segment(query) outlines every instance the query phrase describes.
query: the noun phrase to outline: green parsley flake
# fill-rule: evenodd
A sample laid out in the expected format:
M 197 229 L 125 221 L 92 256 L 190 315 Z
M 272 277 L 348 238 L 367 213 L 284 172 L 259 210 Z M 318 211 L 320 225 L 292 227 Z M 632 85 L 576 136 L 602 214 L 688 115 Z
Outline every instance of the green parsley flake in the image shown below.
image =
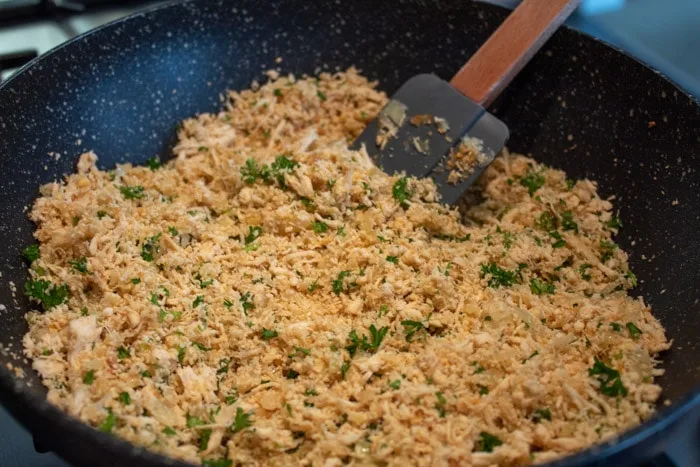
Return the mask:
M 520 184 L 528 189 L 529 196 L 533 196 L 534 193 L 545 184 L 545 179 L 543 175 L 539 173 L 530 172 L 520 179 Z
M 236 412 L 235 419 L 231 427 L 231 429 L 234 434 L 252 426 L 251 413 L 245 413 L 242 408 L 238 407 Z
M 401 385 L 401 380 L 399 379 L 395 379 L 397 380 L 392 381 L 389 383 L 389 387 L 395 390 L 399 390 Z
M 494 448 L 502 445 L 503 443 L 498 437 L 487 432 L 482 431 L 479 436 L 479 438 L 476 442 L 474 446 L 474 452 L 493 452 Z
M 635 340 L 637 340 L 641 334 L 643 334 L 642 330 L 637 327 L 634 323 L 630 322 L 627 322 L 625 326 L 627 329 L 631 337 Z
M 506 287 L 512 286 L 518 279 L 518 272 L 505 270 L 494 263 L 490 263 L 481 265 L 481 277 L 490 276 L 488 280 L 488 286 L 493 288 Z
M 161 162 L 158 156 L 154 156 L 146 160 L 145 165 L 152 171 L 154 171 L 161 167 Z
M 278 337 L 278 332 L 275 330 L 270 330 L 266 328 L 263 328 L 260 335 L 263 340 L 270 340 L 274 338 Z
M 320 233 L 324 233 L 328 231 L 329 227 L 325 222 L 319 221 L 314 221 L 312 227 L 315 233 L 320 234 Z
M 76 271 L 84 274 L 88 273 L 87 260 L 88 259 L 84 256 L 76 260 L 69 260 L 67 263 L 71 265 L 72 269 Z
M 408 178 L 405 176 L 398 179 L 394 184 L 392 189 L 392 193 L 394 198 L 400 205 L 405 207 L 407 201 L 411 198 L 412 194 L 407 188 Z
M 202 467 L 232 467 L 233 461 L 224 457 L 216 459 L 206 459 L 202 460 Z
M 48 310 L 65 302 L 68 296 L 68 289 L 67 285 L 56 286 L 55 284 L 45 280 L 29 280 L 24 284 L 25 294 L 27 297 L 32 298 L 40 302 L 45 310 Z
M 398 264 L 399 262 L 399 258 L 396 256 L 386 256 L 386 261 L 390 262 L 394 264 Z
M 154 261 L 154 255 L 160 251 L 160 245 L 159 241 L 162 233 L 158 233 L 157 235 L 147 238 L 144 242 L 142 246 L 141 256 L 144 261 L 150 262 Z
M 530 282 L 530 289 L 532 293 L 536 295 L 549 294 L 555 294 L 555 285 L 535 278 L 532 278 Z
M 549 408 L 540 408 L 536 409 L 531 420 L 535 423 L 539 423 L 543 420 L 551 421 L 551 412 Z
M 130 405 L 131 403 L 131 397 L 129 393 L 127 392 L 121 392 L 119 396 L 119 398 L 123 405 Z
M 596 376 L 596 378 L 600 384 L 599 388 L 602 394 L 612 397 L 625 396 L 629 393 L 623 385 L 619 371 L 609 367 L 596 357 L 594 357 L 594 366 L 589 369 L 589 376 Z
M 104 421 L 98 426 L 99 430 L 105 433 L 111 433 L 116 424 L 117 420 L 116 416 L 113 413 L 111 408 L 107 409 L 108 414 Z
M 249 233 L 244 238 L 245 245 L 248 245 L 252 243 L 256 240 L 262 235 L 263 231 L 262 227 L 258 226 L 249 226 L 248 231 L 249 229 Z
M 40 254 L 39 245 L 37 244 L 33 244 L 26 247 L 23 251 L 23 255 L 28 262 L 31 263 L 40 258 Z
M 131 357 L 130 352 L 126 347 L 120 346 L 117 350 L 117 355 L 119 360 L 122 360 Z
M 95 375 L 95 370 L 90 370 L 84 374 L 82 382 L 87 385 L 91 385 L 94 381 Z
M 411 342 L 414 336 L 420 331 L 427 331 L 427 327 L 422 321 L 406 320 L 401 321 L 401 325 L 404 326 L 405 338 L 407 342 Z
M 124 185 L 119 187 L 119 189 L 124 198 L 128 200 L 138 199 L 142 199 L 145 197 L 144 188 L 143 186 L 128 186 Z
M 333 291 L 335 295 L 338 295 L 342 292 L 343 288 L 343 284 L 344 278 L 348 276 L 350 274 L 349 271 L 341 271 L 338 275 L 336 279 L 332 281 L 332 291 Z

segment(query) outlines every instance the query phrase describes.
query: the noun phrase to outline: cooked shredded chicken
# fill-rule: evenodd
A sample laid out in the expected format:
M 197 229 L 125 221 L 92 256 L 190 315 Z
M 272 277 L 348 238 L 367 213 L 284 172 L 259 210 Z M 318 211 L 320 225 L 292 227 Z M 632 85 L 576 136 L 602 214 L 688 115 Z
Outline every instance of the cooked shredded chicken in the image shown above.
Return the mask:
M 28 313 L 29 330 L 23 344 L 48 389 L 49 401 L 95 427 L 167 455 L 213 466 L 241 465 L 511 465 L 549 460 L 577 451 L 635 425 L 651 415 L 660 393 L 656 355 L 671 346 L 647 305 L 626 293 L 637 281 L 628 269 L 627 255 L 610 240 L 619 227 L 610 202 L 598 197 L 594 181 L 567 181 L 564 173 L 505 151 L 484 174 L 471 197 L 480 197 L 461 217 L 457 209 L 440 205 L 432 182 L 388 175 L 374 166 L 365 153 L 346 148 L 388 99 L 353 69 L 318 79 L 283 77 L 251 90 L 231 93 L 227 110 L 184 121 L 172 160 L 161 167 L 122 165 L 109 172 L 97 169 L 95 154 L 83 154 L 76 174 L 44 187 L 31 212 L 40 246 L 27 292 L 49 309 Z

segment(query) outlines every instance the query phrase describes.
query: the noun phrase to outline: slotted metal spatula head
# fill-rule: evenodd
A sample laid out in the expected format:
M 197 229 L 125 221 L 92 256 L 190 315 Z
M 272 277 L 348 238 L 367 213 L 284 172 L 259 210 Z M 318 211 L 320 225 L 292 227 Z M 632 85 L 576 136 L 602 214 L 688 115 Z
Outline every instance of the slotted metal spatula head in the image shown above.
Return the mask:
M 431 74 L 421 74 L 410 79 L 397 91 L 375 120 L 370 122 L 358 139 L 352 144 L 352 149 L 359 149 L 363 145 L 378 166 L 388 173 L 405 172 L 408 176 L 433 178 L 444 203 L 454 204 L 478 177 L 505 145 L 509 134 L 507 126 L 482 107 L 463 95 L 448 83 Z M 460 177 L 450 176 L 452 164 L 449 159 L 457 154 L 466 137 L 469 144 L 478 146 L 481 154 L 469 170 L 459 171 Z

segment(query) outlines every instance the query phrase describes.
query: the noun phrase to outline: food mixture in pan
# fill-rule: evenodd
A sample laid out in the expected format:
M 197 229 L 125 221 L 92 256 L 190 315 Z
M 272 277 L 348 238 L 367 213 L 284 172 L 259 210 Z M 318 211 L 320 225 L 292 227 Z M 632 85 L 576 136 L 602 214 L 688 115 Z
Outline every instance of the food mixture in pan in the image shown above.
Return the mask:
M 31 211 L 39 244 L 26 249 L 32 277 L 25 290 L 44 310 L 29 313 L 25 349 L 48 389 L 49 401 L 96 428 L 161 453 L 209 466 L 254 465 L 508 465 L 549 460 L 586 448 L 650 417 L 662 390 L 653 380 L 662 372 L 655 357 L 671 345 L 643 299 L 629 294 L 637 282 L 624 253 L 612 239 L 621 226 L 610 201 L 599 197 L 594 181 L 573 179 L 530 158 L 504 152 L 483 175 L 462 211 L 439 204 L 433 182 L 382 173 L 363 152 L 348 151 L 347 145 L 379 111 L 388 98 L 352 68 L 346 72 L 312 78 L 276 77 L 265 85 L 230 93 L 227 110 L 184 121 L 172 160 L 165 164 L 153 159 L 144 166 L 121 165 L 110 171 L 98 170 L 94 153 L 81 156 L 76 172 L 62 182 L 45 185 Z

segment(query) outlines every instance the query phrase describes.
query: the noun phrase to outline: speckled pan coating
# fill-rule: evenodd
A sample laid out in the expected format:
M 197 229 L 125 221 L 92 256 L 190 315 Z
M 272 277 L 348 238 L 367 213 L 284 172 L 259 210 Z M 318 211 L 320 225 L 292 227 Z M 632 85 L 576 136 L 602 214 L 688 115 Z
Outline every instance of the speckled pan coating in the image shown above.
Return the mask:
M 43 400 L 45 392 L 27 360 L 17 359 L 26 327 L 22 316 L 29 306 L 21 291 L 26 275 L 19 251 L 31 241 L 32 226 L 25 216 L 39 185 L 73 171 L 77 154 L 90 148 L 99 154 L 102 168 L 123 161 L 142 162 L 154 154 L 167 155 L 174 140 L 176 122 L 200 112 L 215 110 L 221 105 L 220 93 L 228 88 L 244 88 L 282 57 L 282 72 L 306 73 L 357 66 L 390 93 L 412 75 L 429 71 L 448 79 L 505 17 L 505 11 L 494 7 L 449 1 L 335 2 L 283 1 L 272 3 L 253 1 L 204 1 L 180 3 L 121 21 L 72 41 L 27 66 L 22 73 L 0 86 L 0 158 L 3 180 L 0 186 L 0 272 L 0 342 L 5 351 L 0 354 L 0 395 L 4 404 L 48 447 L 80 465 L 161 465 L 169 461 L 98 432 L 56 411 Z M 606 466 L 634 462 L 660 447 L 678 418 L 700 405 L 697 385 L 700 380 L 700 157 L 700 106 L 657 73 L 601 43 L 568 30 L 559 30 L 492 108 L 511 128 L 510 147 L 568 172 L 571 176 L 598 179 L 603 194 L 616 194 L 624 229 L 617 240 L 631 254 L 631 266 L 641 282 L 636 291 L 650 303 L 676 343 L 663 362 L 667 372 L 660 382 L 675 405 L 616 444 L 611 443 L 571 458 L 569 465 L 582 465 L 607 457 Z M 6 370 L 7 363 L 24 368 L 29 377 L 16 381 Z

